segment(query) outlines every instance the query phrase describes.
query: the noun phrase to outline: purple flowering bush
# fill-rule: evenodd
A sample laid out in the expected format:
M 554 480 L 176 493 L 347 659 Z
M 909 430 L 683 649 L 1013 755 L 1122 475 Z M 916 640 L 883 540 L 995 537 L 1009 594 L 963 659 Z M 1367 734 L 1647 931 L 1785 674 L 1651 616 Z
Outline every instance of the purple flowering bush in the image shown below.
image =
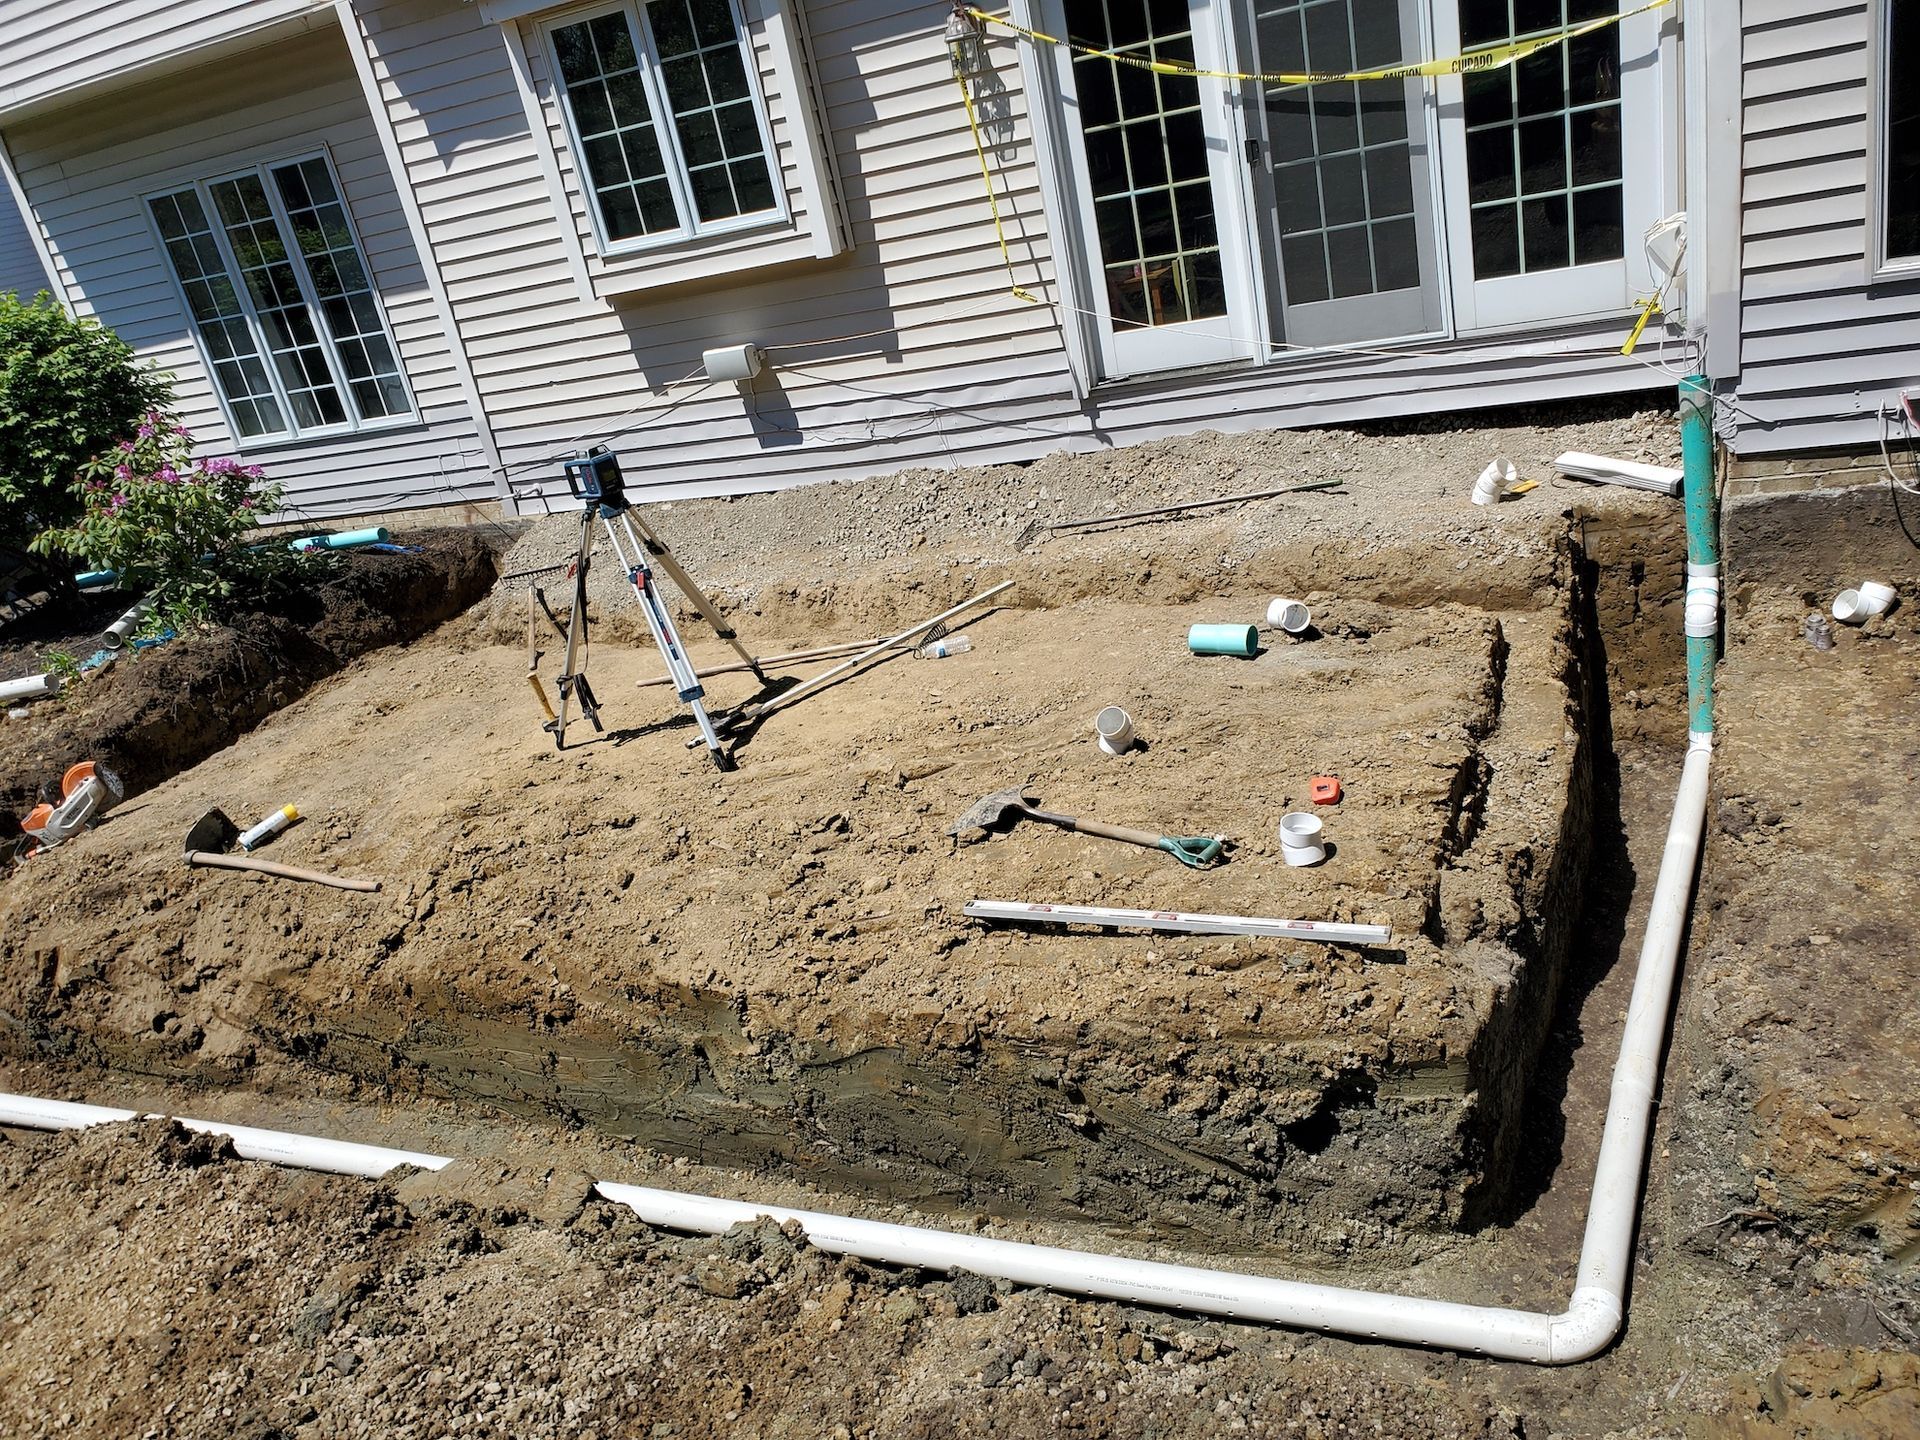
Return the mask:
M 163 412 L 148 411 L 133 436 L 84 464 L 73 487 L 81 506 L 80 518 L 70 526 L 45 530 L 33 542 L 37 552 L 77 557 L 95 568 L 117 571 L 123 591 L 156 595 L 155 624 L 183 628 L 224 618 L 239 604 L 265 598 L 272 590 L 326 566 L 323 558 L 291 553 L 283 542 L 250 545 L 244 537 L 279 507 L 283 487 L 266 482 L 262 469 L 225 458 L 193 458 L 190 432 Z

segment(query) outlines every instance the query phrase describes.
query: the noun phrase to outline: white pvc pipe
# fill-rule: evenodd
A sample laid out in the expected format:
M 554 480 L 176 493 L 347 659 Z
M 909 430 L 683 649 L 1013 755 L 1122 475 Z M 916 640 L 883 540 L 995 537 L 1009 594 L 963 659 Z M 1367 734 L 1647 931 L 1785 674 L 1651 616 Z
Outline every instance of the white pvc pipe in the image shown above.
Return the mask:
M 193 1131 L 228 1136 L 241 1157 L 294 1167 L 376 1178 L 403 1164 L 436 1171 L 452 1162 L 449 1157 L 174 1115 L 176 1122 Z M 141 1118 L 142 1112 L 0 1093 L 0 1125 L 53 1130 L 72 1129 Z
M 60 682 L 51 672 L 0 682 L 0 702 L 41 697 L 58 693 Z
M 831 1252 L 939 1271 L 958 1269 L 1076 1294 L 1148 1304 L 1243 1321 L 1257 1321 L 1559 1365 L 1591 1358 L 1610 1343 L 1622 1323 L 1652 1106 L 1707 805 L 1711 738 L 1695 733 L 1686 758 L 1652 901 L 1611 1092 L 1573 1296 L 1566 1311 L 1554 1314 L 1464 1304 L 985 1238 L 788 1208 L 604 1182 L 596 1192 L 660 1227 L 713 1234 L 761 1217 L 800 1223 L 812 1244 Z M 436 1170 L 450 1162 L 444 1157 L 182 1118 L 188 1128 L 231 1136 L 241 1156 L 374 1177 L 399 1164 Z M 0 1124 L 61 1130 L 135 1118 L 135 1112 L 0 1094 Z

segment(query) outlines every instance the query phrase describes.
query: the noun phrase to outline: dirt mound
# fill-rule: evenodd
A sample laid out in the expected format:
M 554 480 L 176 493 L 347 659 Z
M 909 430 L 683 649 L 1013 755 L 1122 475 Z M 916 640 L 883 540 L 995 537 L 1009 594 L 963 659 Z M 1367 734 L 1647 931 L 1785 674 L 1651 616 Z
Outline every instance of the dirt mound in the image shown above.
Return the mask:
M 70 764 L 92 758 L 118 771 L 132 796 L 214 754 L 362 653 L 411 639 L 457 614 L 487 592 L 496 575 L 494 554 L 483 535 L 473 530 L 441 530 L 410 538 L 420 552 L 401 554 L 348 553 L 340 573 L 276 613 L 255 613 L 207 633 L 182 638 L 100 672 L 63 700 L 42 702 L 25 721 L 10 723 L 0 734 L 0 829 L 8 832 Z
M 1513 1417 L 1436 1379 L 1358 1376 L 1292 1337 L 1022 1290 L 963 1274 L 943 1279 L 837 1259 L 768 1222 L 697 1240 L 651 1230 L 622 1208 L 576 1195 L 575 1177 L 485 1171 L 370 1182 L 218 1160 L 165 1121 L 0 1143 L 0 1432 L 15 1436 L 319 1437 L 355 1434 L 517 1436 L 786 1437 L 1107 1436 L 1206 1437 L 1232 1432 L 1491 1438 L 1523 1434 Z

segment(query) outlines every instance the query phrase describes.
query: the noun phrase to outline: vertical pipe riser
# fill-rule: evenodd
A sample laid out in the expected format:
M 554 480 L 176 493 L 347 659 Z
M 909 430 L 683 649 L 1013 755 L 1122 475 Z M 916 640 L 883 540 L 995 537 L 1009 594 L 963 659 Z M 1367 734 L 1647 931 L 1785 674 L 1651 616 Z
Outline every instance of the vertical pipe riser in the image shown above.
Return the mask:
M 1712 677 L 1718 660 L 1721 613 L 1720 564 L 1709 381 L 1699 374 L 1682 379 L 1679 390 L 1684 479 L 1683 486 L 1687 540 L 1686 620 L 1690 733 L 1698 738 L 1712 735 Z

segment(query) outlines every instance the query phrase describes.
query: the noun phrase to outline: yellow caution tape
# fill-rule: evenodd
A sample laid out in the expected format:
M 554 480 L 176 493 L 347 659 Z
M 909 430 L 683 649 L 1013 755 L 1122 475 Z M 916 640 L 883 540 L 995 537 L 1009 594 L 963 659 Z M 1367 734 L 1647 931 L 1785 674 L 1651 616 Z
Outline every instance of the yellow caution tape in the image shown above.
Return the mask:
M 1024 302 L 1039 303 L 1038 299 L 1019 285 L 1007 241 L 977 116 L 966 76 L 956 63 L 955 72 L 986 189 L 998 245 L 1007 272 L 1012 296 Z
M 977 21 L 992 24 L 1039 43 L 1065 46 L 1074 52 L 1165 75 L 1232 80 L 1291 86 L 1347 81 L 1371 81 L 1477 73 L 1503 68 L 1538 52 L 1672 4 L 1675 0 L 1654 0 L 1636 9 L 1600 18 L 1551 33 L 1469 51 L 1456 57 L 1362 71 L 1338 73 L 1311 72 L 1267 74 L 1200 69 L 1187 62 L 1150 59 L 1091 46 L 1031 30 L 977 8 L 969 8 L 965 13 Z

